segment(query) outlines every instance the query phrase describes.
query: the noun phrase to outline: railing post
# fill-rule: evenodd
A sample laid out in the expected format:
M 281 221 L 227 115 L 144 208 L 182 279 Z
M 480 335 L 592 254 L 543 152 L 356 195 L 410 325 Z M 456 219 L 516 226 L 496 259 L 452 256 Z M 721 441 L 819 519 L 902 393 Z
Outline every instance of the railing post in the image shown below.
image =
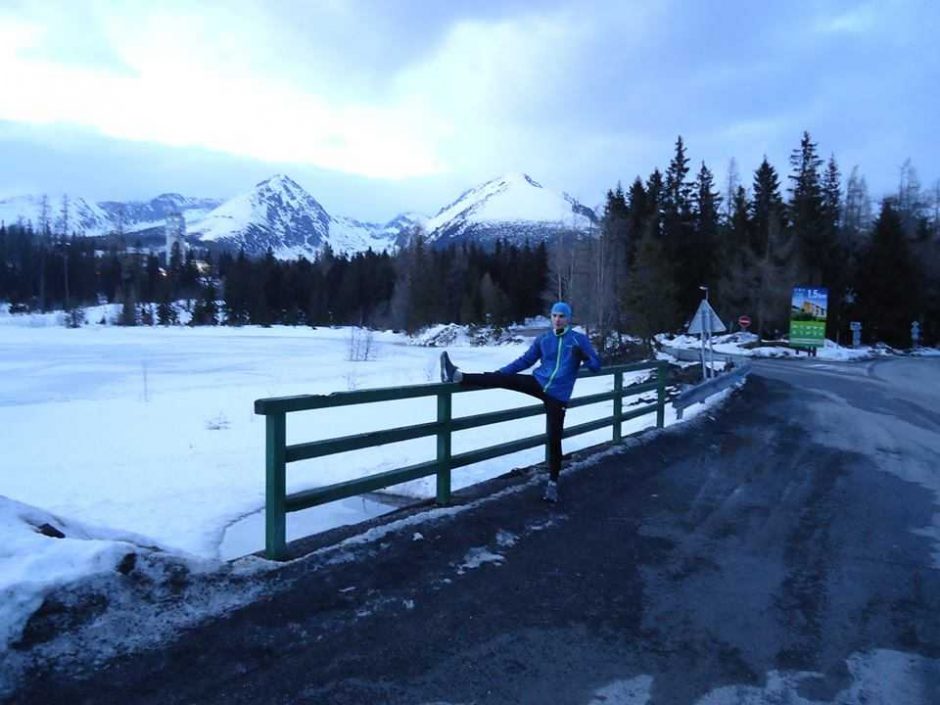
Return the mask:
M 614 417 L 612 440 L 615 443 L 619 443 L 622 439 L 622 423 L 621 419 L 623 402 L 623 372 L 620 370 L 614 372 L 614 388 L 615 396 L 613 402 L 613 419 Z
M 549 419 L 547 411 L 545 414 L 545 434 L 546 440 L 544 448 L 544 455 L 546 467 L 550 468 L 550 439 L 551 437 Z
M 266 557 L 271 560 L 283 560 L 286 556 L 286 464 L 285 460 L 286 446 L 286 413 L 281 412 L 268 414 L 266 420 Z
M 657 428 L 664 428 L 665 396 L 666 381 L 668 370 L 668 362 L 662 361 L 657 364 L 657 380 L 658 384 L 657 391 Z
M 451 489 L 451 429 L 452 407 L 452 394 L 449 390 L 437 393 L 438 410 L 437 417 L 438 422 L 441 426 L 437 435 L 437 495 L 436 500 L 438 505 L 446 505 L 450 503 Z

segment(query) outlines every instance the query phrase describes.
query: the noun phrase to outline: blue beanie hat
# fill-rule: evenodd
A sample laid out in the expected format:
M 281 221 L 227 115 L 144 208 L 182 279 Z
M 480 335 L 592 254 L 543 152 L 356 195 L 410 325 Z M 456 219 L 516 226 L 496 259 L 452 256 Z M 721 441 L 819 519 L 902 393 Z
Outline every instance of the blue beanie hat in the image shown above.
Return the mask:
M 572 314 L 572 311 L 570 305 L 563 301 L 559 301 L 554 304 L 551 309 L 551 314 L 561 314 L 565 316 L 570 319 Z

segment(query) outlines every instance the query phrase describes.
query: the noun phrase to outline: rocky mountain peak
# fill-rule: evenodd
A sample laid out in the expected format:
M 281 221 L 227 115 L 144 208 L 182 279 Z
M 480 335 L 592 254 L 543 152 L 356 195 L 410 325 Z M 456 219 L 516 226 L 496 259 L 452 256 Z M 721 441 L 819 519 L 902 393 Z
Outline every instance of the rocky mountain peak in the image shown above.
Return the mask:
M 527 174 L 516 172 L 493 179 L 466 191 L 452 203 L 442 209 L 426 225 L 428 242 L 441 244 L 471 240 L 491 245 L 496 239 L 547 241 L 562 232 L 587 232 L 596 218 L 593 213 L 566 194 L 547 189 Z
M 90 235 L 146 233 L 154 247 L 162 247 L 162 232 L 169 213 L 183 213 L 189 239 L 209 247 L 236 250 L 243 248 L 250 255 L 263 255 L 270 248 L 278 258 L 315 257 L 327 244 L 335 253 L 393 250 L 405 245 L 413 234 L 421 232 L 430 245 L 443 246 L 469 240 L 488 247 L 500 238 L 519 243 L 547 241 L 560 233 L 588 234 L 597 214 L 564 193 L 554 192 L 523 172 L 511 172 L 469 189 L 431 218 L 411 212 L 404 212 L 382 225 L 331 214 L 298 183 L 282 172 L 271 176 L 244 193 L 227 200 L 191 198 L 170 191 L 147 201 L 111 201 L 92 203 L 73 197 L 70 201 L 70 229 Z M 38 223 L 39 197 L 29 197 L 0 201 L 0 219 L 10 223 L 20 219 Z M 58 200 L 46 199 L 50 218 L 58 217 Z

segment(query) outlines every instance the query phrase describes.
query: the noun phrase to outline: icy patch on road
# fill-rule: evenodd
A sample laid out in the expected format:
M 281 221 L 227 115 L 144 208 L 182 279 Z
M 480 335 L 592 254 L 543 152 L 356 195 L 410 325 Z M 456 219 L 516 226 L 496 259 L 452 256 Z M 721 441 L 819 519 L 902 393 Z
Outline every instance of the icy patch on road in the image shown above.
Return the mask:
M 378 544 L 387 537 L 413 527 L 423 527 L 428 524 L 454 518 L 463 513 L 488 503 L 525 491 L 539 479 L 534 477 L 527 481 L 515 486 L 508 487 L 464 505 L 445 507 L 438 507 L 367 529 L 336 544 L 318 549 L 311 554 L 299 557 L 294 561 L 306 561 L 312 556 L 322 557 L 326 565 L 345 563 L 360 558 L 353 552 L 356 547 Z M 412 541 L 420 534 L 422 541 L 425 535 L 412 532 Z
M 930 705 L 937 702 L 935 684 L 940 676 L 940 661 L 926 658 L 919 655 L 887 650 L 876 650 L 871 652 L 854 654 L 846 660 L 852 683 L 829 700 L 818 700 L 809 695 L 813 688 L 814 682 L 824 678 L 823 674 L 812 672 L 791 672 L 769 671 L 764 687 L 744 686 L 726 686 L 713 691 L 698 701 L 695 705 L 777 705 L 783 703 L 790 705 L 830 705 L 856 703 L 866 703 L 870 705 Z
M 846 425 L 843 410 L 850 406 L 843 398 L 820 390 L 823 396 L 832 401 L 832 405 L 814 404 L 817 433 L 816 438 L 826 445 L 850 452 L 861 453 L 877 460 L 879 469 L 904 481 L 919 485 L 933 494 L 935 503 L 940 504 L 940 475 L 937 471 L 936 459 L 938 455 L 936 434 L 933 430 L 909 423 L 892 414 L 871 412 L 860 409 L 852 409 L 853 424 Z M 930 525 L 917 529 L 914 533 L 931 539 L 933 543 L 933 568 L 940 568 L 940 513 L 934 512 Z
M 464 562 L 457 567 L 457 574 L 462 575 L 468 570 L 476 569 L 488 563 L 502 564 L 506 560 L 503 555 L 489 551 L 486 547 L 473 547 L 467 553 L 464 558 Z

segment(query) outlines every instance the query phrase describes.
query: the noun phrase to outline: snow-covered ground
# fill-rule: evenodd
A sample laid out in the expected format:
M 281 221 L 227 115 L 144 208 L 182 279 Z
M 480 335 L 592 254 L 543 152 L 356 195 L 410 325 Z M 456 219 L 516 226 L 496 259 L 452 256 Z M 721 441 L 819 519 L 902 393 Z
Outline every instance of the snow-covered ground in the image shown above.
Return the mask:
M 440 326 L 418 341 L 390 332 L 367 333 L 347 328 L 125 328 L 97 323 L 117 316 L 113 306 L 88 311 L 89 325 L 74 330 L 63 327 L 61 314 L 30 316 L 0 314 L 0 421 L 4 450 L 0 473 L 0 646 L 16 639 L 28 617 L 55 587 L 116 569 L 129 553 L 169 555 L 202 572 L 263 547 L 265 424 L 252 410 L 255 399 L 437 382 L 440 347 L 427 347 L 427 340 L 444 341 L 456 363 L 468 370 L 493 370 L 522 353 L 529 341 L 471 347 L 464 330 Z M 292 414 L 288 420 L 288 444 L 434 420 L 435 397 Z M 433 459 L 436 440 L 428 438 L 288 465 L 289 493 Z M 390 506 L 374 499 L 355 498 L 288 515 L 288 539 L 362 520 L 389 510 Z M 454 453 L 543 432 L 543 418 L 535 417 L 454 435 Z M 543 450 L 536 448 L 453 471 L 453 485 L 457 489 L 542 460 Z M 496 390 L 455 395 L 454 417 L 533 403 L 518 394 Z M 394 494 L 420 498 L 434 496 L 434 477 L 389 488 Z M 575 424 L 609 413 L 607 405 L 570 409 L 567 424 Z M 609 429 L 566 440 L 566 453 L 609 439 Z M 611 389 L 610 377 L 580 380 L 578 395 Z M 628 434 L 655 423 L 653 414 L 624 425 Z M 686 413 L 688 420 L 708 407 L 700 404 Z M 667 408 L 666 425 L 675 423 L 675 412 Z M 672 345 L 699 343 L 675 339 Z
M 129 550 L 158 552 L 190 561 L 201 569 L 263 548 L 265 423 L 252 409 L 258 398 L 437 382 L 439 349 L 391 332 L 364 333 L 350 329 L 189 327 L 129 328 L 97 324 L 117 316 L 116 308 L 102 307 L 87 312 L 88 326 L 65 329 L 61 314 L 30 316 L 0 314 L 0 421 L 4 449 L 0 476 L 0 644 L 15 638 L 28 617 L 52 588 L 103 571 L 113 571 Z M 437 415 L 434 396 L 398 402 L 292 414 L 288 420 L 288 443 L 294 443 L 428 421 Z M 288 465 L 289 493 L 432 459 L 436 449 L 434 437 Z M 288 515 L 288 539 L 388 512 L 391 506 L 369 499 L 356 498 Z M 455 361 L 469 371 L 495 369 L 523 352 L 528 342 L 482 347 L 470 346 L 463 331 L 443 327 L 428 332 L 428 338 L 445 338 Z M 454 435 L 454 453 L 543 432 L 543 418 L 536 417 Z M 453 471 L 455 490 L 544 459 L 544 452 L 538 448 Z M 518 394 L 497 390 L 456 395 L 453 414 L 459 416 L 532 403 Z M 434 477 L 390 488 L 396 495 L 433 497 Z M 600 431 L 567 440 L 566 452 L 608 440 L 610 431 Z M 578 423 L 610 411 L 595 406 L 570 410 L 568 423 Z M 581 380 L 577 390 L 582 394 L 611 388 L 611 378 Z M 627 433 L 655 423 L 653 414 L 624 425 Z M 352 361 L 350 352 L 369 345 L 369 360 Z
M 808 358 L 810 354 L 804 349 L 789 348 L 785 340 L 773 345 L 765 343 L 761 346 L 757 335 L 745 332 L 734 333 L 713 336 L 711 348 L 716 353 L 762 358 Z M 834 361 L 852 361 L 897 354 L 896 350 L 884 345 L 869 346 L 865 345 L 854 348 L 841 346 L 827 339 L 824 345 L 816 350 L 815 359 Z M 657 337 L 659 342 L 667 347 L 696 350 L 700 350 L 702 345 L 699 336 L 683 335 L 674 336 L 662 335 Z M 940 354 L 936 348 L 921 348 L 911 354 L 921 355 Z

